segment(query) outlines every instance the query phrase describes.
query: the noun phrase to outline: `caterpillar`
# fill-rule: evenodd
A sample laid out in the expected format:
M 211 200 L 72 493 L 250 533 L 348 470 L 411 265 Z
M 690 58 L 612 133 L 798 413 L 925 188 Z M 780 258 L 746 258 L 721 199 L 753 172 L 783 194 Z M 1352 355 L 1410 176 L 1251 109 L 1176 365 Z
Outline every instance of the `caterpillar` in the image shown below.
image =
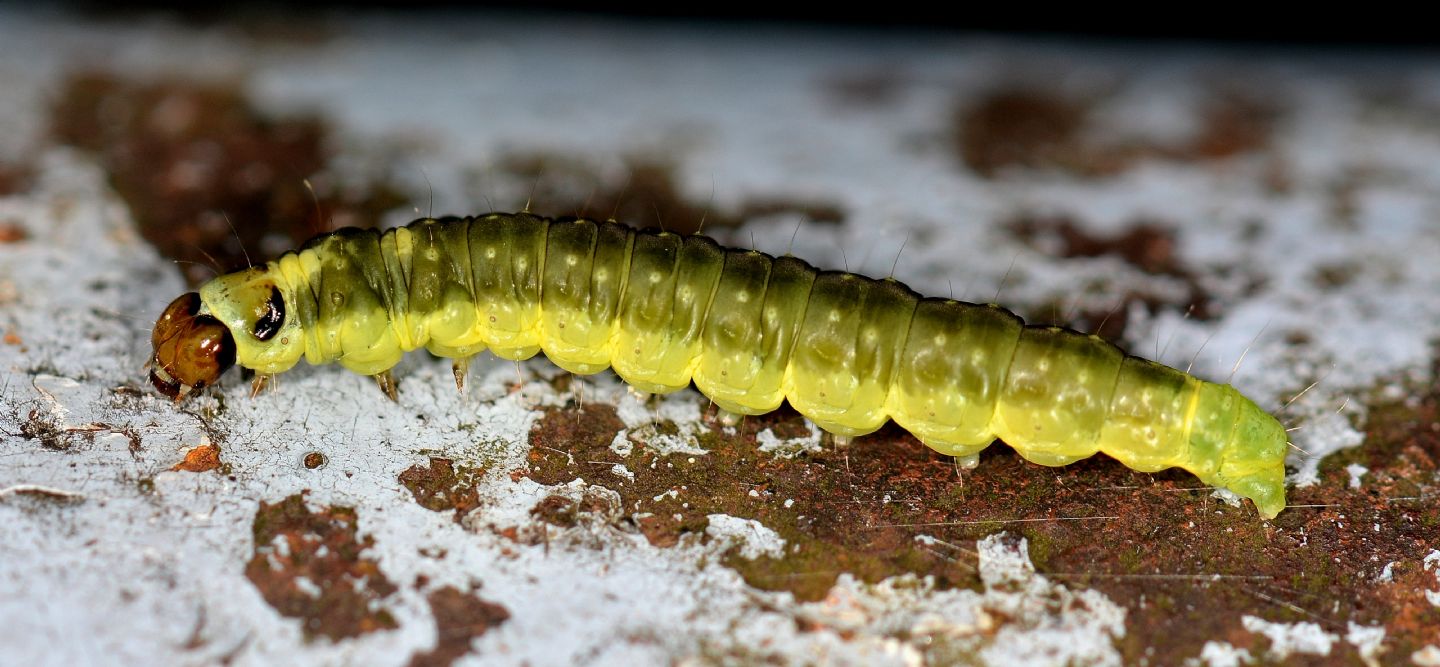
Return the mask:
M 921 297 L 899 281 L 817 269 L 798 258 L 727 248 L 704 236 L 635 230 L 615 223 L 494 213 L 477 217 L 424 219 L 384 232 L 348 228 L 321 235 L 267 264 L 219 276 L 170 303 L 155 325 L 150 380 L 159 392 L 177 400 L 214 383 L 235 363 L 256 372 L 255 390 L 303 358 L 312 365 L 332 362 L 375 378 L 388 396 L 396 398 L 391 369 L 406 351 L 422 348 L 454 360 L 455 380 L 462 390 L 468 359 L 487 349 L 501 358 L 523 360 L 541 351 L 559 367 L 581 375 L 609 369 L 642 392 L 667 393 L 694 385 L 720 408 L 736 415 L 768 413 L 785 401 L 831 434 L 848 437 L 871 433 L 892 419 L 930 447 L 972 468 L 983 449 L 999 437 L 1030 462 L 1059 467 L 1102 452 L 1141 472 L 1180 466 L 1206 483 L 1250 499 L 1267 520 L 1284 509 L 1285 428 L 1235 389 L 1129 354 L 1100 338 L 1058 327 L 1029 325 L 1001 306 Z

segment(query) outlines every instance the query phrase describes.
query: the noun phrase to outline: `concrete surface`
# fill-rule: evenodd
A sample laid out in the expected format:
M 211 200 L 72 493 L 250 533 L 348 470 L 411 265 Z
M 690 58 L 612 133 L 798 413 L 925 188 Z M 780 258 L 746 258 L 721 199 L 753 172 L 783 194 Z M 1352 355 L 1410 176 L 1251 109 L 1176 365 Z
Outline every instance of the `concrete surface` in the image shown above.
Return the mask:
M 1016 216 L 1068 216 L 1093 235 L 1121 234 L 1137 220 L 1156 220 L 1175 230 L 1175 252 L 1220 307 L 1215 319 L 1184 318 L 1184 307 L 1127 306 L 1129 349 L 1217 380 L 1230 375 L 1241 390 L 1272 410 L 1316 380 L 1321 382 L 1282 413 L 1295 431 L 1292 484 L 1316 484 L 1324 456 L 1362 443 L 1367 404 L 1428 384 L 1440 321 L 1440 61 L 1429 57 L 1319 57 L 1173 47 L 1107 47 L 950 36 L 614 24 L 574 19 L 319 18 L 321 38 L 262 37 L 229 24 L 189 26 L 163 19 L 105 21 L 3 10 L 0 22 L 0 159 L 33 165 L 32 186 L 0 198 L 0 219 L 24 237 L 0 247 L 0 369 L 0 664 L 402 664 L 436 646 L 438 610 L 427 595 L 446 586 L 503 607 L 509 618 L 479 633 L 460 659 L 469 664 L 1017 664 L 1121 664 L 1128 612 L 1097 590 L 1034 572 L 1025 541 L 1002 523 L 971 545 L 980 578 L 974 588 L 944 589 L 912 575 L 871 583 L 843 575 L 822 601 L 753 588 L 721 559 L 733 547 L 746 558 L 785 553 L 785 539 L 758 520 L 715 514 L 704 533 L 667 549 L 610 526 L 538 524 L 530 510 L 551 494 L 583 499 L 590 484 L 548 488 L 522 475 L 539 410 L 574 398 L 542 358 L 516 367 L 494 358 L 475 364 L 468 396 L 455 394 L 445 362 L 416 356 L 403 362 L 401 402 L 383 402 L 368 380 L 333 367 L 297 369 L 256 399 L 234 376 L 217 393 L 178 407 L 153 393 L 143 376 L 154 315 L 185 288 L 178 270 L 138 236 L 130 213 L 92 157 L 46 137 L 47 112 L 67 71 L 98 66 L 136 77 L 184 76 L 237 81 L 265 110 L 316 113 L 334 125 L 338 172 L 402 143 L 413 162 L 396 167 L 416 201 L 390 217 L 397 223 L 426 208 L 428 179 L 436 212 L 473 213 L 518 204 L 533 184 L 494 172 L 496 156 L 514 148 L 574 155 L 616 175 L 628 155 L 661 154 L 674 161 L 684 194 L 726 212 L 757 193 L 822 198 L 844 209 L 844 224 L 800 224 L 794 215 L 713 231 L 721 240 L 876 275 L 893 273 L 920 291 L 1031 308 L 1105 312 L 1136 290 L 1183 303 L 1184 283 L 1111 256 L 1067 262 L 1005 230 Z M 1001 84 L 1017 82 L 1100 101 L 1090 133 L 1113 145 L 1181 143 L 1203 123 L 1198 100 L 1216 86 L 1263 98 L 1284 110 L 1260 148 L 1206 160 L 1146 154 L 1101 177 L 1041 166 L 982 177 L 951 149 L 954 111 Z M 341 639 L 318 636 L 268 602 L 245 565 L 259 554 L 284 554 L 294 543 L 256 544 L 256 513 L 300 492 L 313 512 L 354 507 L 364 552 L 353 560 L 381 574 L 349 580 L 380 625 Z M 1187 657 L 1216 666 L 1252 660 L 1245 633 L 1268 638 L 1271 658 L 1329 655 L 1334 645 L 1388 663 L 1440 664 L 1440 648 L 1385 654 L 1386 624 L 1353 624 L 1345 631 L 1246 615 L 1240 630 Z M 704 456 L 688 429 L 706 429 L 704 397 L 687 391 L 647 406 L 605 374 L 585 381 L 583 401 L 613 405 L 632 431 L 662 417 L 679 426 L 678 445 L 657 435 L 632 445 Z M 420 507 L 397 477 L 434 455 L 484 468 L 477 510 L 459 519 Z M 220 444 L 222 469 L 201 473 L 171 469 L 200 444 Z M 1313 277 L 1328 268 L 1345 274 L 1321 290 Z M 301 463 L 313 451 L 329 458 L 318 470 Z M 514 540 L 515 529 L 542 533 L 543 540 Z

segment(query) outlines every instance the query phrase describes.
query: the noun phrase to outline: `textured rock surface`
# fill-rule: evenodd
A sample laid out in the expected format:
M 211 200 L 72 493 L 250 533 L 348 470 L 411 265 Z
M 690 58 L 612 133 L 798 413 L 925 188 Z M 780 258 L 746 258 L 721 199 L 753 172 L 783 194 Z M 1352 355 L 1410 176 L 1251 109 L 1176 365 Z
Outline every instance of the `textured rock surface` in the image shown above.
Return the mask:
M 947 36 L 615 24 L 568 19 L 258 18 L 198 26 L 161 20 L 105 21 L 0 12 L 0 648 L 0 663 L 480 664 L 1015 664 L 1016 660 L 1086 664 L 1234 664 L 1262 658 L 1434 664 L 1440 652 L 1440 524 L 1434 342 L 1440 334 L 1440 124 L 1440 61 L 1411 57 L 1107 47 Z M 415 355 L 402 363 L 398 404 L 340 368 L 300 368 L 254 399 L 239 378 L 183 406 L 160 399 L 143 380 L 151 322 L 194 274 L 169 258 L 232 260 L 281 251 L 324 220 L 345 223 L 521 208 L 529 198 L 536 210 L 705 229 L 723 241 L 905 281 L 924 293 L 1003 302 L 1030 318 L 1100 331 L 1130 349 L 1235 385 L 1296 427 L 1290 510 L 1268 523 L 1175 473 L 1138 474 L 1103 459 L 1054 470 L 1025 464 L 999 445 L 964 475 L 893 427 L 837 451 L 791 411 L 722 426 L 693 391 L 644 403 L 607 374 L 577 381 L 544 362 L 476 361 L 466 396 L 455 395 L 447 363 Z

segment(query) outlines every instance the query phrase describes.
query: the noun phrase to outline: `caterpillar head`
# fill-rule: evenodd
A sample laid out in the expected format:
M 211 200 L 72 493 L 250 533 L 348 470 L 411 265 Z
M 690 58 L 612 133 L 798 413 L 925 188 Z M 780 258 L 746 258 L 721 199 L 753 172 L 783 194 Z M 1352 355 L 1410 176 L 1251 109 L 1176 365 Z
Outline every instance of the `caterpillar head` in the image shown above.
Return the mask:
M 295 317 L 289 317 L 289 305 L 292 301 L 282 283 L 268 267 L 258 267 L 217 277 L 202 286 L 199 293 L 188 293 L 172 302 L 157 322 L 152 337 L 154 347 L 151 382 L 161 393 L 178 400 L 195 390 L 214 384 L 223 372 L 236 363 L 263 373 L 278 373 L 294 365 L 303 353 L 303 335 Z
M 157 321 L 152 333 L 153 354 L 150 375 L 150 380 L 157 390 L 169 397 L 180 400 L 191 392 L 213 384 L 236 361 L 235 344 L 230 332 L 219 320 L 203 312 L 202 300 L 197 292 L 189 292 L 174 300 L 165 310 Z

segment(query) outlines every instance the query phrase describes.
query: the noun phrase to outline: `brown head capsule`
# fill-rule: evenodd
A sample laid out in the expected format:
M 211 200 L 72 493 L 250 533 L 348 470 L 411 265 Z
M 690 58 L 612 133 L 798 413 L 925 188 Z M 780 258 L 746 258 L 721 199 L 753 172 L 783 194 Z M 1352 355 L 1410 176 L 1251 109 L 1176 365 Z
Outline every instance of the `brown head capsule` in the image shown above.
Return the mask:
M 164 395 L 179 400 L 191 392 L 215 383 L 223 372 L 235 363 L 235 344 L 228 329 L 214 317 L 200 313 L 202 302 L 198 293 L 190 292 L 179 297 L 168 306 L 157 321 L 152 334 L 154 352 L 150 377 L 152 384 Z

